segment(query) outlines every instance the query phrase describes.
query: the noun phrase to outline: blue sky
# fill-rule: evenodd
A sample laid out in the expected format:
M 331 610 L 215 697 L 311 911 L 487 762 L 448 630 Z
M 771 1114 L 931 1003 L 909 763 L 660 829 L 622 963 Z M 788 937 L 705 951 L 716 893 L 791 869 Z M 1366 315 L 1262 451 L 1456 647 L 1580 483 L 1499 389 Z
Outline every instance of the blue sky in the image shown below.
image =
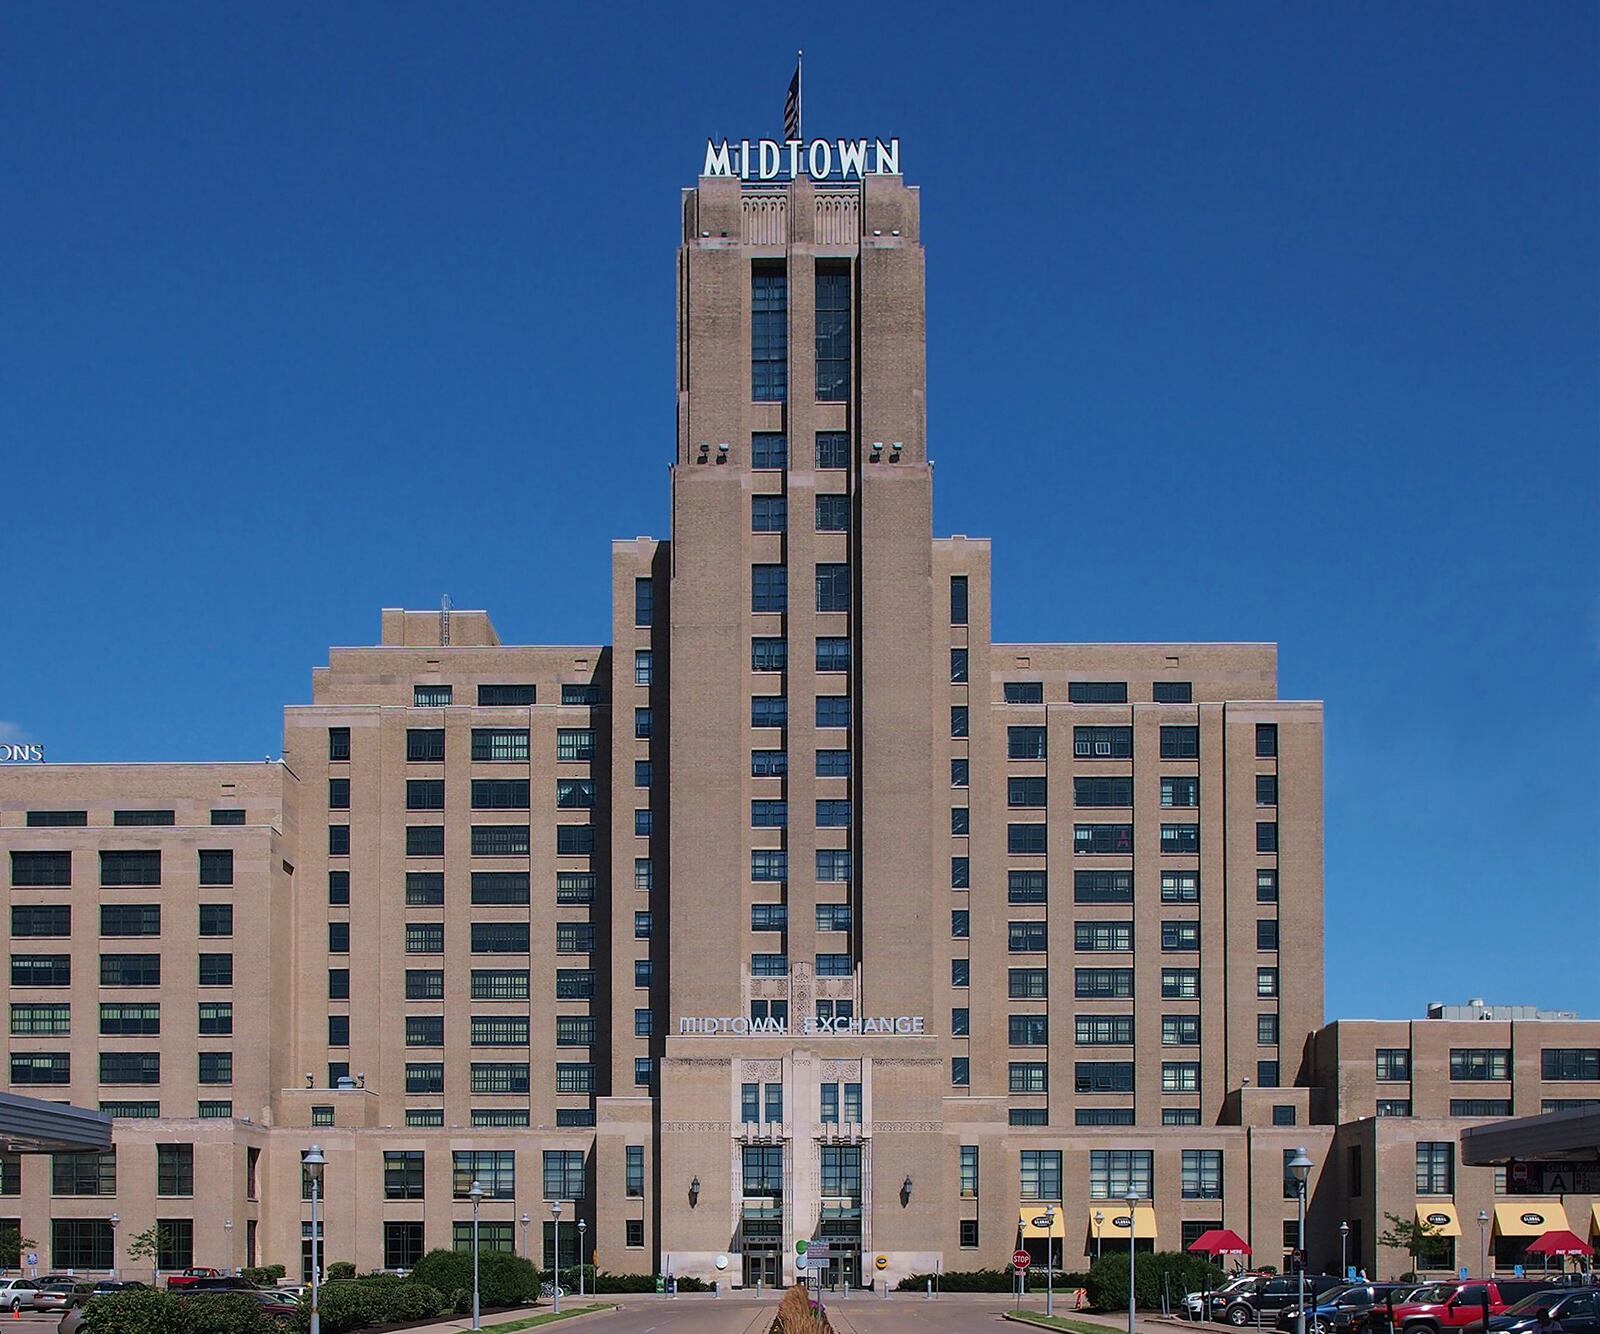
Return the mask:
M 327 645 L 372 642 L 380 605 L 488 607 L 508 642 L 598 642 L 607 628 L 608 538 L 667 531 L 677 193 L 698 170 L 706 136 L 776 135 L 794 48 L 806 47 L 808 134 L 899 134 L 906 176 L 921 186 L 928 261 L 930 424 L 939 531 L 994 535 L 998 639 L 1278 641 L 1283 695 L 1327 700 L 1328 1014 L 1418 1016 L 1425 1002 L 1478 996 L 1600 1012 L 1592 950 L 1562 947 L 1600 902 L 1596 555 L 1600 10 L 1591 4 L 863 6 L 769 7 L 702 23 L 681 6 L 7 4 L 0 7 L 0 548 L 7 621 L 0 718 L 62 760 L 253 758 L 279 750 L 281 704 L 304 700 Z

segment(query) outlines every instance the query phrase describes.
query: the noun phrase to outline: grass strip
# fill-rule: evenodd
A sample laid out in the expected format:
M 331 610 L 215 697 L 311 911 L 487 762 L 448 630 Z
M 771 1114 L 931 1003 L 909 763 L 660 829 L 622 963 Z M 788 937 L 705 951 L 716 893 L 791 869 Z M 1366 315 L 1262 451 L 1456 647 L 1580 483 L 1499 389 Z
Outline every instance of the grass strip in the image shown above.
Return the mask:
M 1053 1317 L 1028 1311 L 1003 1313 L 1006 1319 L 1047 1329 L 1071 1331 L 1071 1334 L 1107 1334 L 1109 1326 L 1062 1317 Z
M 484 1326 L 485 1331 L 498 1331 L 502 1334 L 510 1334 L 593 1312 L 616 1309 L 608 1304 L 597 1304 L 563 1310 L 559 1313 L 548 1312 L 507 1322 Z

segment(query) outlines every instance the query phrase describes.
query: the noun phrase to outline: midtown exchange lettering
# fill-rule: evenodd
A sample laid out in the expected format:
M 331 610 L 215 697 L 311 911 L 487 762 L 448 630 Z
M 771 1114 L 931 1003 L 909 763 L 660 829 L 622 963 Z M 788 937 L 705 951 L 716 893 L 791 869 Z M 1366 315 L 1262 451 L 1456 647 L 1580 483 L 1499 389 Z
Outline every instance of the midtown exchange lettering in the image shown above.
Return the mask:
M 900 175 L 898 137 L 885 141 L 880 139 L 830 140 L 742 140 L 737 144 L 708 140 L 702 177 L 736 177 L 744 181 L 794 179 L 804 175 L 815 181 L 857 180 L 870 175 Z
M 39 743 L 0 743 L 0 763 L 43 763 L 45 758 L 44 746 Z
M 924 1016 L 854 1017 L 809 1017 L 800 1022 L 799 1034 L 803 1036 L 829 1035 L 840 1036 L 872 1035 L 877 1036 L 920 1036 L 926 1033 Z M 680 1017 L 678 1035 L 716 1035 L 785 1037 L 791 1035 L 787 1020 L 767 1018 L 752 1019 L 743 1016 L 719 1017 Z

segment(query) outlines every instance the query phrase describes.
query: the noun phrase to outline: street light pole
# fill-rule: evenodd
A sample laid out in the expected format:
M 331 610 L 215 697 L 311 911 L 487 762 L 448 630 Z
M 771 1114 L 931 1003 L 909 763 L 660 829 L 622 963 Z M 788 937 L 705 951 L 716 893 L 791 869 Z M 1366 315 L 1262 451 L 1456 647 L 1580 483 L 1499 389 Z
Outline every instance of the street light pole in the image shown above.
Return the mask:
M 233 1268 L 233 1256 L 231 1238 L 233 1223 L 231 1217 L 225 1219 L 224 1225 L 225 1237 L 225 1250 L 228 1270 Z
M 553 1313 L 559 1315 L 561 1290 L 560 1279 L 560 1265 L 559 1232 L 561 1205 L 559 1201 L 552 1201 L 550 1208 L 554 1222 L 553 1289 Z
M 116 1246 L 116 1231 L 121 1220 L 119 1213 L 113 1212 L 107 1221 L 112 1230 L 112 1259 L 111 1276 L 114 1278 L 118 1277 Z
M 485 1192 L 480 1182 L 473 1179 L 468 1193 L 472 1209 L 472 1263 L 473 1275 L 472 1298 L 472 1330 L 480 1330 L 479 1235 L 479 1209 L 481 1200 Z
M 1097 1209 L 1093 1216 L 1095 1227 L 1096 1259 L 1097 1263 L 1102 1257 L 1101 1231 L 1104 1219 L 1103 1211 Z
M 1129 1226 L 1128 1312 L 1128 1334 L 1135 1334 L 1135 1312 L 1136 1306 L 1135 1275 L 1136 1206 L 1140 1196 L 1130 1185 L 1125 1197 L 1128 1210 Z
M 1045 1209 L 1047 1253 L 1046 1265 L 1047 1275 L 1047 1298 L 1046 1317 L 1053 1317 L 1053 1229 L 1055 1214 L 1054 1206 L 1050 1205 Z
M 530 1215 L 526 1212 L 522 1212 L 519 1220 L 523 1235 L 522 1254 L 525 1258 L 531 1259 L 528 1240 L 528 1231 L 531 1221 Z
M 1348 1221 L 1342 1221 L 1339 1228 L 1341 1244 L 1341 1261 L 1340 1276 L 1345 1278 L 1348 1274 L 1347 1244 L 1350 1229 Z
M 1306 1334 L 1305 1291 L 1305 1209 L 1308 1177 L 1313 1164 L 1304 1147 L 1299 1147 L 1286 1165 L 1296 1184 L 1297 1212 L 1298 1217 L 1296 1271 L 1297 1279 L 1297 1334 Z
M 1477 1215 L 1480 1237 L 1480 1255 L 1479 1278 L 1484 1279 L 1488 1277 L 1486 1258 L 1486 1226 L 1489 1220 L 1489 1216 L 1486 1210 L 1480 1208 Z
M 311 1192 L 311 1298 L 309 1321 L 309 1334 L 321 1334 L 320 1313 L 320 1261 L 319 1248 L 320 1236 L 319 1205 L 320 1189 L 326 1160 L 319 1146 L 313 1144 L 302 1156 L 302 1164 L 308 1175 Z
M 579 1235 L 579 1292 L 580 1302 L 583 1298 L 585 1282 L 584 1275 L 585 1253 L 584 1239 L 587 1227 L 586 1221 L 580 1219 L 577 1224 Z

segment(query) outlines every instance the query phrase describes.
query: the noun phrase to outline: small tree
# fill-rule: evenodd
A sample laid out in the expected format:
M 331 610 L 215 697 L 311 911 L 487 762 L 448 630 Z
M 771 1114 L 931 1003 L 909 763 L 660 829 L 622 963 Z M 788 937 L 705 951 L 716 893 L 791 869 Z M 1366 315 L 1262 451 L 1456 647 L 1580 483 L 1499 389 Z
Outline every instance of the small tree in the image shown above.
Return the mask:
M 131 1238 L 126 1253 L 130 1261 L 147 1260 L 152 1263 L 152 1286 L 159 1286 L 160 1257 L 173 1248 L 175 1240 L 170 1229 L 158 1224 L 154 1224 Z
M 0 1227 L 0 1268 L 21 1267 L 21 1257 L 24 1250 L 30 1250 L 38 1245 L 37 1240 L 23 1235 L 18 1225 L 8 1224 Z
M 1448 1241 L 1440 1233 L 1439 1228 L 1423 1220 L 1414 1220 L 1386 1212 L 1384 1216 L 1390 1225 L 1387 1230 L 1379 1234 L 1377 1241 L 1380 1246 L 1396 1250 L 1403 1250 L 1411 1257 L 1413 1270 L 1429 1267 L 1440 1267 L 1448 1261 Z

